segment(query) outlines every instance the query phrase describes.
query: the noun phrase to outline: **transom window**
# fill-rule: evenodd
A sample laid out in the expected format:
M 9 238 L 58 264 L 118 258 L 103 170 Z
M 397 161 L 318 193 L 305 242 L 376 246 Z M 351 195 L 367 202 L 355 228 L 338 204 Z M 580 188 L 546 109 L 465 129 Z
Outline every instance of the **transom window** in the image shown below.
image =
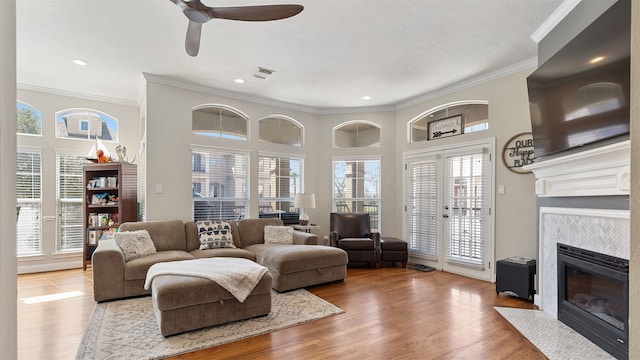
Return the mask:
M 118 142 L 118 120 L 111 116 L 100 111 L 89 109 L 80 108 L 78 109 L 71 109 L 60 111 L 56 113 L 56 138 L 83 139 L 95 139 L 97 136 L 100 140 L 108 142 Z
M 372 122 L 358 120 L 344 123 L 337 126 L 333 129 L 333 139 L 334 147 L 339 148 L 368 147 L 380 147 L 380 127 Z
M 373 231 L 380 231 L 379 222 L 381 190 L 381 159 L 334 159 L 333 164 L 333 211 L 342 213 L 349 212 L 362 212 L 369 213 L 371 225 Z
M 470 133 L 480 131 L 487 130 L 489 126 L 488 113 L 488 101 L 468 101 L 452 103 L 439 106 L 420 115 L 409 123 L 409 143 L 428 140 L 428 124 L 433 121 L 439 120 L 455 116 L 461 115 L 463 123 L 464 133 Z
M 238 140 L 247 140 L 248 117 L 238 110 L 222 105 L 206 105 L 195 108 L 192 112 L 192 130 L 193 134 L 222 138 Z
M 283 144 L 297 146 L 302 146 L 303 140 L 303 126 L 294 120 L 280 115 L 276 115 L 262 119 L 259 123 L 259 137 L 261 141 L 279 144 Z
M 17 114 L 17 134 L 24 135 L 42 135 L 42 115 L 41 111 L 30 105 L 23 102 L 18 101 L 16 102 Z

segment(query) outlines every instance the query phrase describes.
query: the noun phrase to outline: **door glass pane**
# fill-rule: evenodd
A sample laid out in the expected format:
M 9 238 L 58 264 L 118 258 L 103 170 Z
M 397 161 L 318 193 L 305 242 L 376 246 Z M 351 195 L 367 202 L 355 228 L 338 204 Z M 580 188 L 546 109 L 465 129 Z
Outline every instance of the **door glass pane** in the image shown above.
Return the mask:
M 83 211 L 82 207 L 83 189 L 83 172 L 82 168 L 83 164 L 87 162 L 83 156 L 79 155 L 71 155 L 57 154 L 57 186 L 56 197 L 58 214 L 57 219 L 56 252 L 74 251 L 78 251 L 82 250 L 83 244 Z
M 485 204 L 485 190 L 483 153 L 471 155 L 448 157 L 449 175 L 448 191 L 449 197 L 449 215 L 447 229 L 449 241 L 447 251 L 447 259 L 482 266 L 484 257 L 485 239 L 485 225 L 487 221 L 487 212 Z
M 42 186 L 41 179 L 41 154 L 38 152 L 28 152 L 20 151 L 17 153 L 16 174 L 17 223 L 17 255 L 20 256 L 38 254 L 42 253 L 41 238 L 41 217 L 42 213 L 41 204 L 41 190 Z
M 408 215 L 407 221 L 409 240 L 409 249 L 413 256 L 426 257 L 435 260 L 438 255 L 438 223 L 437 219 L 438 195 L 438 180 L 437 161 L 430 161 L 409 164 L 409 182 L 408 207 L 407 211 Z

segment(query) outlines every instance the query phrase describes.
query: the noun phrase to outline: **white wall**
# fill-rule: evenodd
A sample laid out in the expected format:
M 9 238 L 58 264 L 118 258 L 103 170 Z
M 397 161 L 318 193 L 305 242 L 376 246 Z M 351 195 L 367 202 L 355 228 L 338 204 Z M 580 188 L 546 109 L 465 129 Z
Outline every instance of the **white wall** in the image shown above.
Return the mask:
M 401 201 L 402 197 L 402 156 L 403 152 L 442 146 L 492 137 L 496 137 L 496 152 L 494 160 L 496 165 L 495 186 L 505 185 L 505 194 L 499 196 L 494 188 L 496 196 L 495 223 L 495 254 L 494 261 L 511 256 L 520 256 L 537 257 L 536 236 L 536 200 L 534 188 L 535 179 L 533 174 L 517 174 L 510 171 L 503 165 L 501 158 L 505 142 L 518 133 L 531 131 L 526 82 L 526 78 L 534 69 L 532 68 L 424 102 L 398 111 L 396 122 L 396 161 L 398 165 L 396 171 L 396 209 L 389 214 L 396 217 L 394 222 L 401 224 L 403 214 Z M 489 105 L 489 130 L 407 145 L 407 122 L 430 109 L 443 104 L 462 100 L 487 100 Z
M 42 112 L 42 136 L 28 136 L 18 135 L 17 142 L 19 148 L 24 147 L 34 148 L 42 150 L 43 198 L 43 207 L 42 211 L 43 219 L 56 217 L 56 184 L 55 180 L 56 152 L 87 154 L 94 143 L 92 140 L 64 139 L 55 138 L 56 112 L 72 108 L 86 108 L 96 110 L 107 114 L 118 120 L 119 136 L 119 142 L 104 142 L 105 146 L 115 159 L 115 146 L 121 144 L 127 147 L 127 155 L 130 160 L 137 154 L 139 147 L 139 117 L 140 111 L 138 106 L 125 103 L 117 103 L 108 99 L 104 101 L 38 91 L 18 89 L 16 99 L 35 107 Z M 42 220 L 42 231 L 43 255 L 18 258 L 18 272 L 22 273 L 57 270 L 82 266 L 82 253 L 64 254 L 55 254 L 56 221 Z
M 263 151 L 305 155 L 305 192 L 316 192 L 316 208 L 308 211 L 312 222 L 320 225 L 324 234 L 328 234 L 332 189 L 332 157 L 337 156 L 382 156 L 382 185 L 381 230 L 385 236 L 402 236 L 402 153 L 406 151 L 494 137 L 496 138 L 496 184 L 505 185 L 506 195 L 496 195 L 495 260 L 516 255 L 536 257 L 536 200 L 534 192 L 534 176 L 530 174 L 517 174 L 505 169 L 500 157 L 503 145 L 513 135 L 531 130 L 529 116 L 526 77 L 534 69 L 529 69 L 394 112 L 369 112 L 320 115 L 274 106 L 261 104 L 178 87 L 148 80 L 146 87 L 147 152 L 147 220 L 176 219 L 189 220 L 191 216 L 191 148 L 192 144 L 252 151 L 251 180 L 257 179 L 256 152 Z M 406 124 L 417 115 L 444 103 L 469 99 L 489 101 L 490 128 L 486 131 L 411 145 L 406 144 Z M 191 112 L 193 107 L 202 104 L 224 104 L 240 110 L 250 118 L 249 141 L 238 141 L 197 136 L 191 134 Z M 259 119 L 274 114 L 290 116 L 305 125 L 305 146 L 300 148 L 261 142 L 257 139 Z M 381 126 L 381 147 L 340 149 L 332 147 L 332 128 L 350 120 L 368 120 Z M 251 216 L 256 218 L 258 205 L 257 186 L 249 183 Z M 163 194 L 156 193 L 156 184 L 162 184 Z
M 16 239 L 15 207 L 16 203 L 15 190 L 15 184 L 16 110 L 15 106 L 16 90 L 16 36 L 15 19 L 16 7 L 15 0 L 0 1 L 0 47 L 2 51 L 0 58 L 0 230 L 0 285 L 0 359 L 17 359 L 17 326 L 16 303 L 17 299 L 16 274 Z

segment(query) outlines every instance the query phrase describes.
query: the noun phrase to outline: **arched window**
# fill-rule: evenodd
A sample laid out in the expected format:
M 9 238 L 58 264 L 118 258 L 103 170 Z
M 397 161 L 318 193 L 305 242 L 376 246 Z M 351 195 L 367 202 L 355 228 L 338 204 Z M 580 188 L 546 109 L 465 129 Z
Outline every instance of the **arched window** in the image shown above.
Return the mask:
M 339 148 L 366 147 L 380 147 L 380 127 L 372 122 L 361 120 L 357 120 L 344 123 L 333 128 L 333 141 L 334 147 Z
M 101 140 L 107 142 L 118 142 L 118 120 L 108 114 L 95 110 L 83 108 L 77 108 L 58 111 L 56 114 L 56 138 L 83 139 L 94 139 L 97 137 Z
M 17 117 L 17 134 L 26 135 L 35 135 L 42 136 L 42 115 L 41 111 L 30 105 L 20 101 L 16 101 Z
M 488 114 L 488 102 L 480 100 L 471 100 L 469 101 L 463 101 L 446 104 L 431 109 L 426 112 L 419 115 L 408 123 L 408 139 L 410 143 L 427 140 L 428 138 L 428 127 L 430 122 L 456 116 L 462 116 L 462 121 L 463 133 L 468 133 L 487 130 L 489 125 Z
M 303 126 L 296 121 L 288 117 L 280 115 L 272 115 L 259 121 L 259 139 L 262 141 L 279 144 L 283 144 L 297 146 L 302 146 L 303 142 Z
M 238 110 L 227 106 L 214 104 L 215 105 L 204 105 L 194 108 L 192 112 L 192 130 L 193 134 L 222 138 L 240 140 L 247 140 L 248 117 Z

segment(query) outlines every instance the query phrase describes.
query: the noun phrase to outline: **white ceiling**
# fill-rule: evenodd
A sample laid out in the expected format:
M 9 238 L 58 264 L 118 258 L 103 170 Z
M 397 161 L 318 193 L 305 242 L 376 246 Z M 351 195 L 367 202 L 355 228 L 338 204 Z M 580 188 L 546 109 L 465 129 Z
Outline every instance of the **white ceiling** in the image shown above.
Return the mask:
M 213 20 L 203 25 L 200 53 L 195 59 L 187 55 L 183 46 L 188 21 L 179 8 L 168 0 L 18 0 L 17 5 L 17 81 L 23 87 L 57 89 L 62 91 L 138 102 L 141 98 L 144 72 L 172 81 L 184 82 L 242 94 L 253 98 L 288 103 L 316 110 L 359 107 L 393 106 L 453 84 L 466 81 L 532 60 L 537 55 L 537 45 L 529 36 L 561 5 L 562 0 L 242 0 L 202 0 L 208 6 L 236 6 L 293 3 L 304 5 L 303 13 L 288 19 L 268 22 L 250 22 Z M 252 74 L 258 65 L 276 71 L 266 80 L 254 78 Z M 86 60 L 89 66 L 77 66 L 70 61 L 75 58 Z M 245 84 L 233 83 L 234 78 L 245 78 Z M 371 100 L 362 100 L 365 95 L 371 96 Z

